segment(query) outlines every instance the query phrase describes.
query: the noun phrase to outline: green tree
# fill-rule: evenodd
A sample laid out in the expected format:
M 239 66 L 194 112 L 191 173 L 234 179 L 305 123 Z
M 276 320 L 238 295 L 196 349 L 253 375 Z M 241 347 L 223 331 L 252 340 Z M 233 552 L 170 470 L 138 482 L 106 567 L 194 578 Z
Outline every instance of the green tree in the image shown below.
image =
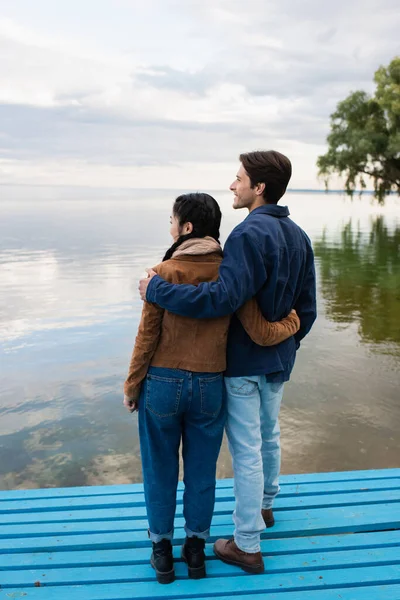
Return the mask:
M 388 67 L 381 67 L 376 71 L 374 79 L 376 86 L 375 94 L 371 96 L 362 91 L 353 92 L 346 99 L 339 103 L 336 110 L 331 116 L 331 133 L 327 136 L 328 152 L 318 158 L 317 164 L 320 176 L 324 177 L 326 186 L 334 173 L 345 176 L 345 191 L 352 196 L 357 186 L 366 189 L 366 178 L 372 178 L 376 197 L 382 204 L 386 195 L 393 190 L 400 195 L 400 57 L 395 57 Z

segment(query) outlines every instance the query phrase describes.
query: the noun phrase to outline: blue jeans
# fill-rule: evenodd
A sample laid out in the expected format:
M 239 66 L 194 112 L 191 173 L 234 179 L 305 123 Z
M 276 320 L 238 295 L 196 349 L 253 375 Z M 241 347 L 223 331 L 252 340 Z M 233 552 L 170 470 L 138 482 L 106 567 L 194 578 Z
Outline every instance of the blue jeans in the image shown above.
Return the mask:
M 175 369 L 150 367 L 142 387 L 139 402 L 139 430 L 145 497 L 149 526 L 149 536 L 154 543 L 164 539 L 172 539 L 173 535 L 179 467 L 179 447 L 182 439 L 182 452 L 184 467 L 184 480 L 183 513 L 185 520 L 185 530 L 188 537 L 196 536 L 207 540 L 212 519 L 215 499 L 216 465 L 221 444 L 226 416 L 223 373 L 197 373 Z
M 234 536 L 237 546 L 245 552 L 254 553 L 260 551 L 260 535 L 266 528 L 261 513 L 262 508 L 271 508 L 275 497 L 279 491 L 279 478 L 281 453 L 280 446 L 280 431 L 278 419 L 284 387 L 284 383 L 268 383 L 265 376 L 249 376 L 245 377 L 225 378 L 227 397 L 227 417 L 226 428 L 228 443 L 232 458 L 234 477 L 234 490 L 236 503 L 233 518 L 235 526 Z

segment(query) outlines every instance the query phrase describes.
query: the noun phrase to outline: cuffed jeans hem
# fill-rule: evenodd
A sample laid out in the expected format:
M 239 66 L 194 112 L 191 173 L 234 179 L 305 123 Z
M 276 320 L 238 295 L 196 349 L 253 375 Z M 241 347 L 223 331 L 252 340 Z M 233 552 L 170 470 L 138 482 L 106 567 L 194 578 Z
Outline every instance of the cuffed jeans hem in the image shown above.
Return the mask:
M 190 530 L 185 524 L 184 528 L 187 536 L 189 538 L 196 536 L 197 538 L 207 540 L 210 534 L 210 529 L 208 529 L 202 532 L 197 532 Z
M 264 495 L 262 503 L 262 508 L 265 509 L 272 509 L 273 507 L 273 503 L 280 492 L 281 490 L 280 486 L 279 485 L 275 492 L 271 492 L 266 495 Z
M 159 543 L 162 539 L 167 539 L 171 541 L 173 538 L 173 530 L 167 533 L 163 534 L 156 534 L 152 533 L 149 529 L 148 534 L 148 535 L 150 539 L 153 543 Z
M 262 509 L 271 509 L 273 508 L 273 504 L 276 498 L 276 495 L 280 492 L 276 492 L 278 493 L 273 497 L 271 499 L 271 497 L 263 499 L 262 504 Z
M 236 536 L 234 536 L 234 539 L 237 547 L 242 551 L 251 554 L 260 552 L 261 548 L 260 549 L 260 544 L 259 542 L 250 546 L 247 543 Z

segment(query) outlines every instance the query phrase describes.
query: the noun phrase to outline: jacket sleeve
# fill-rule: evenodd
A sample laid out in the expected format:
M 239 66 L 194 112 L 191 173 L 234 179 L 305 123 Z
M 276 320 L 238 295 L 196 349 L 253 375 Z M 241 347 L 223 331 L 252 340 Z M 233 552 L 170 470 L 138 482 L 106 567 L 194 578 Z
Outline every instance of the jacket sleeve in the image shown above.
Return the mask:
M 141 383 L 145 377 L 149 366 L 158 344 L 159 339 L 161 332 L 161 328 L 164 310 L 156 305 L 144 302 L 141 318 L 129 368 L 128 376 L 124 385 L 124 395 L 131 399 L 137 399 L 140 394 Z
M 297 350 L 300 346 L 300 342 L 309 332 L 317 316 L 316 291 L 316 278 L 313 252 L 310 245 L 305 275 L 301 291 L 294 306 L 300 320 L 300 330 L 294 335 Z
M 206 282 L 196 286 L 191 285 L 171 284 L 156 276 L 152 278 L 147 289 L 146 299 L 150 302 L 154 302 L 170 312 L 192 318 L 211 318 L 220 317 L 232 314 L 242 306 L 246 301 L 254 296 L 267 280 L 267 271 L 262 252 L 257 243 L 247 232 L 234 230 L 226 242 L 224 250 L 224 258 L 220 266 L 218 280 L 214 282 Z
M 280 321 L 274 322 L 270 322 L 265 319 L 255 298 L 253 298 L 237 311 L 237 315 L 242 325 L 252 341 L 261 346 L 270 346 L 278 344 L 292 336 L 300 329 L 300 321 L 295 311 L 292 310 L 289 315 Z

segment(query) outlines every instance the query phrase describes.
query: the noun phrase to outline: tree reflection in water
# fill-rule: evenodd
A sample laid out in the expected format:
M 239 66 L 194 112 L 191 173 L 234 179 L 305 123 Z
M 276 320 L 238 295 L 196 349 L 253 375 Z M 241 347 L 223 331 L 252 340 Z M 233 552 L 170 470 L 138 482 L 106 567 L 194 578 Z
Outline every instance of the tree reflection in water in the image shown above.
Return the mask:
M 379 345 L 379 352 L 400 355 L 400 229 L 397 225 L 392 231 L 386 225 L 383 216 L 373 219 L 370 231 L 364 232 L 350 220 L 342 230 L 339 241 L 329 239 L 325 231 L 321 238 L 314 241 L 315 254 L 320 266 L 320 277 L 321 293 L 324 299 L 327 317 L 335 322 L 344 323 L 355 322 L 359 324 L 359 333 L 363 342 Z

